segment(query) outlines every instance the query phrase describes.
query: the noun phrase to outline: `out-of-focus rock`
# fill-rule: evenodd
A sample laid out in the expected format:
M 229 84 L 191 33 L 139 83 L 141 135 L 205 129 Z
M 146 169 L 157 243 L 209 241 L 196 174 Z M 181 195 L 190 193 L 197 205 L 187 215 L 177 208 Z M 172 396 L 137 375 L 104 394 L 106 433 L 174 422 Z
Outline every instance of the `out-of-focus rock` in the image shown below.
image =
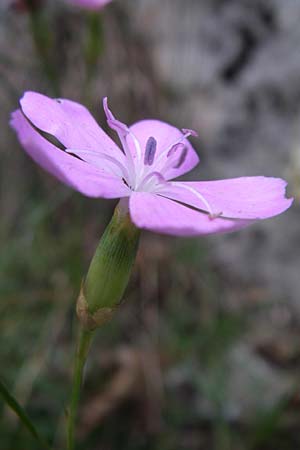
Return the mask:
M 299 141 L 298 125 L 300 118 L 300 30 L 298 25 L 300 17 L 300 3 L 293 0 L 284 1 L 276 0 L 202 0 L 188 0 L 184 2 L 177 0 L 142 0 L 128 3 L 135 28 L 141 35 L 146 36 L 158 77 L 169 95 L 165 114 L 179 124 L 197 129 L 200 135 L 199 151 L 203 161 L 192 178 L 222 178 L 249 175 L 259 175 L 287 177 L 293 194 L 296 174 L 289 171 L 292 152 Z M 265 284 L 271 296 L 294 302 L 300 312 L 299 291 L 300 236 L 299 231 L 299 206 L 297 202 L 292 209 L 282 216 L 262 223 L 237 234 L 209 238 L 210 245 L 215 256 L 221 264 L 244 280 Z

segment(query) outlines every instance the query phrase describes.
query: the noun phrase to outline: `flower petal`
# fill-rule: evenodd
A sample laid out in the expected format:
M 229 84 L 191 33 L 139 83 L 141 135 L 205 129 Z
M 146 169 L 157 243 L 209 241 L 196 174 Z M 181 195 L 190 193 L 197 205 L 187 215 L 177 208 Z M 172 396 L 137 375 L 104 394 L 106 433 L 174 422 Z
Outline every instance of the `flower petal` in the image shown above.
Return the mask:
M 257 177 L 245 177 L 230 179 L 212 181 L 194 182 L 177 182 L 169 183 L 159 192 L 169 198 L 170 198 L 217 215 L 222 213 L 222 217 L 244 219 L 264 219 L 278 215 L 290 207 L 293 201 L 285 197 L 285 189 L 287 184 L 284 180 L 277 178 L 259 176 Z M 205 202 L 210 206 L 210 212 Z
M 133 192 L 129 201 L 129 207 L 131 218 L 137 227 L 160 233 L 181 236 L 187 236 L 206 235 L 214 233 L 222 233 L 234 231 L 245 227 L 254 222 L 250 220 L 235 220 L 219 218 L 210 219 L 208 214 L 203 213 L 187 207 L 181 204 L 155 194 L 144 192 Z
M 147 142 L 150 137 L 152 137 L 156 140 L 157 144 L 155 159 L 152 168 L 154 167 L 161 154 L 184 136 L 183 132 L 176 128 L 164 122 L 156 120 L 143 120 L 132 125 L 130 129 L 134 134 L 139 142 L 143 153 L 142 159 L 144 160 L 144 154 Z M 199 157 L 188 140 L 184 139 L 182 142 L 187 150 L 185 158 L 180 167 L 171 167 L 162 175 L 168 180 L 177 177 L 193 169 L 199 163 Z M 168 158 L 167 153 L 161 160 L 158 167 L 154 170 L 160 170 L 167 162 Z
M 56 137 L 65 147 L 104 152 L 116 158 L 123 154 L 114 142 L 100 127 L 86 108 L 78 103 L 64 99 L 52 99 L 39 93 L 31 92 L 26 92 L 20 102 L 22 111 L 31 123 L 40 130 Z
M 105 171 L 95 167 L 75 157 L 70 155 L 59 149 L 48 141 L 37 132 L 26 119 L 19 109 L 12 114 L 11 125 L 15 130 L 22 145 L 26 151 L 32 158 L 32 159 L 47 171 L 64 183 L 85 195 L 91 197 L 117 198 L 129 196 L 130 191 L 126 186 L 121 179 L 108 174 Z

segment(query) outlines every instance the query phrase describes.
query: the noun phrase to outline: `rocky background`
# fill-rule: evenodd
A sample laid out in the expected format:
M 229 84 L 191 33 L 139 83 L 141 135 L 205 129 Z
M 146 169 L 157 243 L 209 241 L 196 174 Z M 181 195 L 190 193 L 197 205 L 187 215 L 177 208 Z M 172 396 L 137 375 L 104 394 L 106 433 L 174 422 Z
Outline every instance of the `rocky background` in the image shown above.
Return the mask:
M 71 340 L 73 302 L 84 270 L 114 205 L 84 199 L 70 192 L 32 164 L 20 149 L 8 124 L 9 116 L 25 89 L 71 98 L 87 104 L 103 125 L 100 98 L 108 94 L 113 109 L 124 122 L 130 123 L 143 117 L 153 117 L 199 131 L 200 139 L 194 142 L 201 159 L 201 165 L 187 176 L 192 179 L 211 179 L 252 175 L 280 176 L 289 180 L 289 194 L 295 197 L 294 207 L 285 214 L 235 234 L 198 239 L 179 240 L 145 234 L 128 298 L 113 329 L 105 328 L 94 351 L 97 362 L 89 368 L 86 404 L 81 420 L 80 441 L 85 449 L 105 448 L 142 449 L 250 449 L 293 450 L 300 446 L 299 421 L 300 315 L 300 228 L 299 224 L 300 176 L 300 2 L 295 0 L 117 0 L 103 11 L 101 56 L 87 84 L 85 58 L 88 18 L 85 13 L 53 0 L 44 5 L 43 19 L 51 31 L 47 56 L 55 69 L 56 83 L 45 75 L 45 63 L 34 48 L 29 14 L 11 8 L 10 2 L 2 0 L 0 12 L 1 235 L 0 277 L 2 328 L 6 342 L 0 352 L 5 368 L 3 375 L 37 417 L 41 411 L 50 423 L 65 399 L 63 385 L 69 375 L 66 369 Z M 3 410 L 3 450 L 17 449 L 24 436 L 15 437 L 16 424 L 7 411 Z M 57 448 L 63 440 L 57 423 Z M 49 388 L 56 400 L 49 405 Z M 97 347 L 104 356 L 97 360 Z

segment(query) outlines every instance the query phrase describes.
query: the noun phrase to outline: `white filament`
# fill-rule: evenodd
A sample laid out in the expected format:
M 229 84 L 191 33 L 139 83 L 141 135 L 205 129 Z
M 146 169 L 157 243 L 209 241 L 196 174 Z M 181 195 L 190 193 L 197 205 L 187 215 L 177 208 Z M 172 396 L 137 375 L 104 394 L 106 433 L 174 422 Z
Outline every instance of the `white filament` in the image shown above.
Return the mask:
M 96 157 L 95 158 L 95 164 L 100 168 L 102 168 L 101 163 L 101 159 L 104 159 L 112 163 L 121 170 L 121 174 L 129 184 L 130 179 L 129 174 L 129 173 L 126 167 L 122 164 L 115 158 L 102 152 L 96 152 L 85 150 L 66 149 L 65 151 L 68 153 L 73 153 L 80 156 L 81 154 L 84 158 L 84 155 L 88 155 Z M 113 175 L 120 176 L 120 173 L 116 173 L 110 166 L 110 169 Z M 99 163 L 97 160 L 98 156 L 99 158 Z
M 210 204 L 204 196 L 196 190 L 190 186 L 185 184 L 170 182 L 171 185 L 177 188 L 180 188 L 188 191 L 195 195 L 206 207 L 209 213 L 210 218 L 213 219 L 218 217 L 223 214 L 220 212 L 216 214 L 213 210 L 212 206 Z
M 167 147 L 159 156 L 156 161 L 155 166 L 156 167 L 157 167 L 159 163 L 166 154 L 176 145 L 180 143 L 192 135 L 192 131 L 188 131 L 182 135 L 179 139 Z

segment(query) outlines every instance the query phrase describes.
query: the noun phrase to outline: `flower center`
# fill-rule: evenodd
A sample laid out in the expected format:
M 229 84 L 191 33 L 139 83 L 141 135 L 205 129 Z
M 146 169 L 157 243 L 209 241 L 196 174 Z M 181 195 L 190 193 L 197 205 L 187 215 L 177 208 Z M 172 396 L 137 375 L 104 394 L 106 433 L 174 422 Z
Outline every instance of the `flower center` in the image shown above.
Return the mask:
M 103 105 L 107 120 L 108 125 L 118 134 L 126 159 L 122 165 L 126 166 L 121 169 L 123 181 L 130 189 L 136 191 L 145 190 L 150 191 L 165 182 L 165 175 L 169 169 L 178 169 L 183 165 L 186 159 L 188 151 L 185 140 L 191 135 L 198 136 L 193 130 L 186 129 L 182 129 L 182 133 L 178 139 L 157 155 L 157 141 L 152 135 L 147 140 L 144 153 L 142 151 L 140 143 L 136 136 L 128 126 L 117 119 L 115 117 L 109 108 L 107 98 L 103 98 Z M 115 165 L 114 170 L 120 170 L 117 164 L 111 162 Z
M 183 142 L 186 138 L 195 133 L 190 130 L 183 130 L 184 134 L 164 150 L 156 158 L 157 144 L 156 139 L 152 136 L 149 137 L 146 143 L 143 162 L 137 157 L 134 166 L 134 181 L 132 189 L 138 191 L 147 191 L 149 192 L 166 183 L 165 177 L 164 176 L 170 168 L 177 169 L 182 166 L 186 159 L 188 150 L 186 146 Z M 136 138 L 133 140 L 133 133 L 129 132 L 134 144 L 136 143 Z

